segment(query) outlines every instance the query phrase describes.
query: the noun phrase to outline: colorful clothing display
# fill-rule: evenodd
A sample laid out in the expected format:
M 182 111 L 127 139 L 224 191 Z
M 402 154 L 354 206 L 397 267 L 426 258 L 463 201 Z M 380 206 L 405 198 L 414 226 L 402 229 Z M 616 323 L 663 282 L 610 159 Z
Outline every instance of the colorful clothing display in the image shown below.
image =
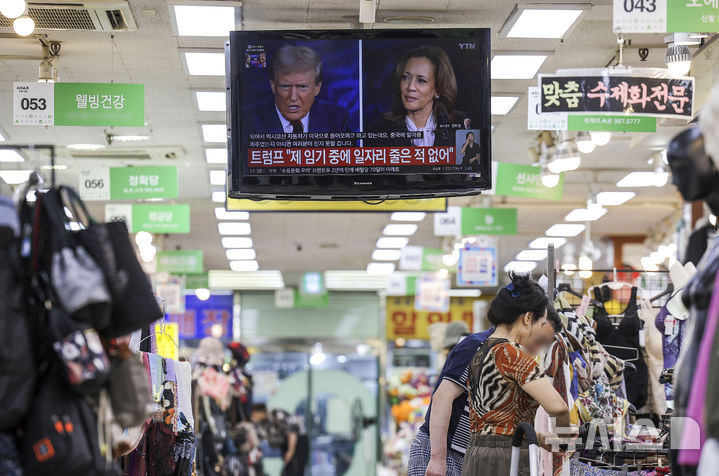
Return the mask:
M 682 342 L 685 338 L 687 330 L 687 319 L 680 319 L 675 316 L 671 315 L 666 305 L 659 311 L 655 319 L 655 326 L 662 335 L 663 343 L 663 365 L 664 369 L 670 369 L 674 368 L 680 354 Z M 665 384 L 665 396 L 667 401 L 673 400 L 674 393 L 672 383 Z M 677 293 L 682 291 L 680 289 Z

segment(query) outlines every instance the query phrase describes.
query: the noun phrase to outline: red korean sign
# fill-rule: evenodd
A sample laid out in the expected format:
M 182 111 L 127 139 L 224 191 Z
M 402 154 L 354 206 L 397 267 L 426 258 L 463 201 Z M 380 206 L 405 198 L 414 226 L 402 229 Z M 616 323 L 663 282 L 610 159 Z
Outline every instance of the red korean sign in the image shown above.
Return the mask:
M 415 306 L 415 299 L 414 296 L 388 297 L 386 301 L 386 334 L 389 341 L 397 338 L 429 340 L 429 325 L 436 323 L 448 323 L 456 321 L 465 321 L 471 331 L 473 327 L 473 307 L 475 299 L 467 298 L 450 298 L 449 312 L 438 312 L 416 311 Z
M 693 102 L 694 88 L 694 78 L 666 78 L 619 76 L 574 76 L 540 75 L 541 113 L 563 112 L 568 113 L 600 113 L 678 117 L 690 120 L 694 114 Z

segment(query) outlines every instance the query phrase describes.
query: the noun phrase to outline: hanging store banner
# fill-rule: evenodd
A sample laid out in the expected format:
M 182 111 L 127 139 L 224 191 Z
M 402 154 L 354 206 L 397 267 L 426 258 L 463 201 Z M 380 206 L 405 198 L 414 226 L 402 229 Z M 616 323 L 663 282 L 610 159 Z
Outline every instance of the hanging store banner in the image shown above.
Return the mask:
M 399 263 L 399 269 L 403 271 L 437 271 L 445 267 L 442 262 L 442 258 L 445 252 L 441 249 L 435 248 L 428 248 L 416 246 L 406 246 L 401 249 L 401 253 Z
M 113 167 L 109 169 L 110 183 L 110 199 L 115 200 L 152 199 L 169 199 L 178 198 L 179 194 L 177 166 L 146 166 L 134 167 Z
M 140 231 L 146 231 L 151 233 L 170 234 L 177 234 L 190 233 L 190 205 L 175 205 L 137 204 L 132 206 L 131 232 L 136 233 Z
M 436 323 L 447 323 L 457 321 L 465 321 L 472 332 L 473 328 L 473 308 L 475 299 L 467 298 L 451 298 L 448 312 L 434 312 L 416 311 L 415 306 L 415 299 L 412 295 L 403 297 L 387 297 L 386 302 L 386 334 L 389 341 L 397 338 L 429 340 L 429 325 Z
M 203 250 L 171 250 L 167 251 L 157 251 L 157 272 L 167 272 L 173 274 L 200 274 L 204 272 L 203 255 Z
M 416 290 L 416 282 L 417 276 L 408 274 L 395 272 L 388 276 L 387 293 L 388 296 L 404 296 L 413 295 Z
M 461 227 L 462 235 L 516 235 L 518 227 L 517 209 L 513 208 L 462 208 L 462 214 Z
M 461 235 L 461 207 L 448 207 L 446 212 L 442 213 L 434 213 L 434 236 L 457 236 Z
M 615 32 L 624 33 L 659 33 L 692 32 L 719 32 L 719 0 L 613 0 L 613 27 Z
M 649 116 L 625 115 L 578 115 L 572 114 L 568 116 L 568 130 L 573 131 L 594 131 L 643 132 L 652 133 L 656 132 L 657 122 L 657 118 Z
M 189 294 L 185 297 L 185 313 L 172 314 L 168 315 L 168 321 L 177 323 L 179 327 L 179 338 L 185 340 L 198 340 L 211 335 L 211 329 L 214 324 L 222 325 L 224 332 L 222 340 L 229 340 L 232 336 L 233 295 L 213 295 L 204 302 L 193 294 Z
M 451 284 L 449 279 L 440 277 L 436 274 L 426 274 L 418 277 L 416 281 L 415 302 L 415 309 L 419 311 L 440 312 L 449 312 L 450 298 L 449 293 Z
M 75 83 L 55 82 L 54 86 L 55 126 L 108 126 L 145 127 L 145 92 L 143 84 L 87 83 Z
M 185 312 L 185 305 L 184 292 L 185 286 L 184 279 L 179 276 L 171 276 L 167 281 L 154 283 L 155 294 L 162 299 L 164 314 L 180 314 Z
M 31 125 L 52 126 L 54 123 L 54 83 L 26 82 L 15 82 L 13 85 L 13 125 L 21 126 L 24 125 Z
M 466 247 L 460 250 L 459 265 L 457 279 L 457 286 L 470 286 L 493 287 L 498 285 L 497 262 L 497 249 L 493 247 L 489 248 L 473 247 Z
M 693 106 L 694 79 L 690 77 L 674 78 L 666 78 L 631 76 L 613 76 L 605 75 L 579 76 L 540 75 L 541 98 L 540 105 L 542 113 L 624 113 L 640 115 L 661 116 L 691 119 L 694 113 Z
M 259 201 L 227 198 L 227 211 L 253 211 L 258 212 L 265 211 L 274 212 L 278 211 L 291 212 L 306 212 L 315 211 L 338 212 L 380 212 L 407 211 L 442 212 L 447 209 L 447 198 L 401 200 L 388 200 L 375 204 L 370 204 L 360 201 L 291 201 L 269 200 Z
M 497 171 L 497 176 L 495 190 L 495 195 L 512 196 L 526 198 L 532 198 L 544 200 L 561 200 L 563 196 L 563 186 L 564 176 L 560 173 L 560 180 L 557 186 L 553 188 L 545 187 L 541 180 L 541 167 L 537 167 L 529 165 L 514 164 L 499 162 L 496 167 Z
M 528 117 L 527 130 L 541 130 L 558 131 L 567 130 L 567 113 L 542 113 L 540 103 L 541 99 L 540 88 L 535 86 L 528 88 Z

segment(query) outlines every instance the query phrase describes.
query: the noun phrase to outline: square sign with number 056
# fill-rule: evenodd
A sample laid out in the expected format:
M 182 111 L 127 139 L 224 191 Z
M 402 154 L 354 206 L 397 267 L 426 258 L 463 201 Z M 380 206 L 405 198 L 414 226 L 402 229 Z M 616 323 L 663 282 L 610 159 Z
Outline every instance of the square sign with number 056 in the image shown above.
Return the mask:
M 54 83 L 22 82 L 15 82 L 13 85 L 13 125 L 54 125 Z
M 90 201 L 105 201 L 110 200 L 110 175 L 109 168 L 105 167 L 98 167 L 91 169 L 85 169 L 80 171 L 79 176 L 79 184 L 78 188 L 80 196 L 83 200 Z

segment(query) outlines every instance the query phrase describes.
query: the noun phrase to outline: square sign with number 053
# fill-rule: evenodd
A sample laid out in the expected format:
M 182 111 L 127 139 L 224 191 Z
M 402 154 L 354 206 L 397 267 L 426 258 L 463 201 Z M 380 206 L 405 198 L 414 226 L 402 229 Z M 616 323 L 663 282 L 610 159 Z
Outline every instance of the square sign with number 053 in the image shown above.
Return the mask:
M 13 85 L 13 125 L 54 125 L 54 83 L 22 82 L 15 82 Z

